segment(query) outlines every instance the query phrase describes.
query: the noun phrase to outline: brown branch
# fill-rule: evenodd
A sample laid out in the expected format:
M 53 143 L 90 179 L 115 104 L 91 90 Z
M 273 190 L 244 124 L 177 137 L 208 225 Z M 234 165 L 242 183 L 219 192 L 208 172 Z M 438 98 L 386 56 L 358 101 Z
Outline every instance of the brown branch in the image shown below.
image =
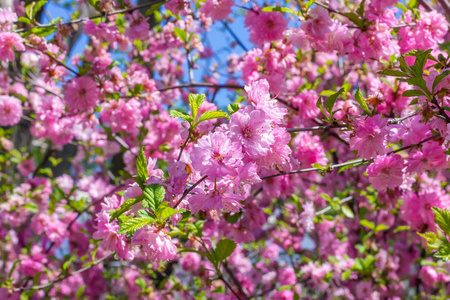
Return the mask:
M 186 189 L 182 196 L 174 206 L 173 208 L 176 209 L 177 207 L 186 196 L 198 185 L 209 176 L 207 175 L 205 175 L 190 187 L 191 188 Z

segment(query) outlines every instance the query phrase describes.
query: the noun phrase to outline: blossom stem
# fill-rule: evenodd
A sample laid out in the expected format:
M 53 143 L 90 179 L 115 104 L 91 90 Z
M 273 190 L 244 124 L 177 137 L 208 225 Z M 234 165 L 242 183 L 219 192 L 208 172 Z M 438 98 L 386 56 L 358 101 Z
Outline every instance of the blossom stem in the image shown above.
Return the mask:
M 189 141 L 191 136 L 189 132 L 189 134 L 187 138 L 181 147 L 180 150 L 177 160 L 178 161 L 180 160 L 184 149 L 187 145 Z

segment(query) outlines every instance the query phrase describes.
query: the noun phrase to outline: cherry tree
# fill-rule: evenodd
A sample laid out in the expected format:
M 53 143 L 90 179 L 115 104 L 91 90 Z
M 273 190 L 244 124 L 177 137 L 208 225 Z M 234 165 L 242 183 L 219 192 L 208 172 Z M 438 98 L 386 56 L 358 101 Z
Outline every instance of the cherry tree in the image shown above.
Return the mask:
M 449 181 L 450 112 L 450 6 L 447 0 L 249 1 L 215 0 L 153 0 L 134 2 L 127 0 L 96 0 L 65 2 L 74 12 L 69 21 L 58 17 L 44 24 L 42 15 L 50 4 L 45 0 L 23 2 L 18 0 L 0 9 L 0 238 L 0 299 L 445 299 L 450 293 L 450 193 Z M 86 44 L 79 42 L 82 36 L 89 38 Z

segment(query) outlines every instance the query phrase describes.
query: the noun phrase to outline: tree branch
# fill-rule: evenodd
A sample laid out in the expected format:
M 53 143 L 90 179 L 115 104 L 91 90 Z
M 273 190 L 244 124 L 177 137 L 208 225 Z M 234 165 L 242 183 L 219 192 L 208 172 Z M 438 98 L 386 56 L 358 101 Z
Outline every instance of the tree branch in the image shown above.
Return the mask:
M 113 15 L 124 13 L 127 13 L 157 4 L 159 3 L 166 2 L 166 0 L 154 0 L 147 3 L 130 8 L 124 9 L 119 10 L 90 17 L 78 19 L 63 23 L 60 23 L 60 25 L 69 25 L 83 22 L 89 19 L 94 19 L 107 17 Z M 29 30 L 33 28 L 38 28 L 53 27 L 57 25 L 58 24 L 41 24 L 43 25 L 39 25 L 25 28 L 14 31 L 17 32 L 24 32 Z
M 37 290 L 44 289 L 51 286 L 56 283 L 68 278 L 74 275 L 79 274 L 101 263 L 113 255 L 113 253 L 111 253 L 107 255 L 92 263 L 92 265 L 87 266 L 71 273 L 65 276 L 59 278 L 46 284 L 39 285 L 27 287 L 23 287 L 15 288 L 12 291 L 17 292 L 29 290 Z

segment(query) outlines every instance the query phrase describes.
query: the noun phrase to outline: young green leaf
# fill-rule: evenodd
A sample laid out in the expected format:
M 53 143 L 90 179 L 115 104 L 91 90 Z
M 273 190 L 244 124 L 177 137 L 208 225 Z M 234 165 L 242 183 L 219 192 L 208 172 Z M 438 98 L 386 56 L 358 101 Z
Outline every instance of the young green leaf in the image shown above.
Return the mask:
M 152 184 L 145 187 L 143 191 L 144 201 L 143 199 L 142 206 L 145 208 L 149 208 L 154 212 L 156 212 L 161 203 L 163 202 L 166 192 L 165 188 L 163 186 L 156 184 Z
M 270 7 L 265 7 L 261 10 L 263 11 L 276 12 L 288 13 L 296 15 L 298 14 L 295 10 L 284 7 L 274 6 Z
M 124 212 L 128 211 L 131 207 L 132 206 L 142 201 L 144 197 L 140 196 L 139 197 L 128 199 L 117 209 L 110 213 L 110 222 L 122 215 Z
M 426 95 L 430 95 L 431 94 L 426 85 L 426 81 L 421 77 L 414 77 L 412 78 L 406 79 L 402 78 L 398 80 L 405 82 L 406 82 L 421 89 Z
M 206 97 L 204 94 L 189 94 L 188 98 L 190 107 L 192 112 L 192 117 L 195 119 L 197 115 L 198 110 L 204 101 Z
M 120 228 L 118 232 L 120 234 L 124 234 L 124 233 L 128 234 L 132 234 L 146 225 L 153 223 L 155 220 L 151 218 L 144 218 L 140 217 L 142 218 L 128 218 L 127 220 L 120 224 Z
M 216 247 L 215 254 L 218 263 L 219 262 L 220 262 L 227 258 L 232 254 L 236 247 L 236 243 L 233 241 L 229 239 L 223 239 L 221 240 L 220 240 Z
M 140 187 L 143 188 L 143 185 L 146 181 L 148 177 L 147 162 L 146 156 L 145 156 L 144 152 L 143 147 L 142 147 L 138 156 L 136 165 L 138 173 L 136 177 L 136 180 Z
M 231 115 L 237 111 L 238 111 L 240 107 L 239 106 L 237 103 L 232 103 L 227 106 L 227 110 L 229 111 L 230 115 Z
M 422 91 L 418 90 L 406 90 L 408 91 L 404 91 L 402 95 L 404 97 L 413 97 L 422 96 L 426 96 Z
M 155 213 L 155 214 L 160 220 L 164 221 L 168 218 L 180 212 L 180 211 L 177 210 L 170 207 L 166 204 L 168 202 L 163 202 L 158 209 Z M 164 205 L 165 204 L 167 205 Z
M 187 38 L 186 31 L 182 30 L 184 29 L 178 28 L 174 28 L 174 32 L 176 36 L 180 38 L 180 40 L 184 42 L 185 43 L 189 42 L 188 41 Z
M 422 77 L 423 75 L 423 70 L 428 59 L 428 57 L 430 53 L 432 50 L 430 49 L 428 50 L 423 52 L 417 55 L 416 56 L 415 62 L 413 66 L 411 66 L 411 68 L 414 73 L 417 77 Z
M 439 84 L 443 79 L 449 75 L 450 75 L 450 70 L 447 70 L 440 74 L 441 75 L 436 76 L 435 81 L 434 79 L 433 84 L 432 88 L 434 94 L 435 91 L 434 90 L 437 84 Z
M 224 117 L 229 118 L 229 115 L 225 112 L 218 110 L 220 111 L 208 111 L 202 114 L 199 118 L 197 122 L 198 123 L 202 122 L 202 121 L 214 119 L 218 118 L 222 118 Z
M 375 230 L 375 224 L 372 222 L 365 219 L 364 219 L 360 221 L 360 225 L 361 225 L 368 228 L 372 230 Z
M 358 15 L 354 13 L 350 12 L 352 13 L 344 13 L 345 16 L 352 22 L 357 26 L 360 28 L 363 28 L 364 24 L 364 21 L 360 19 Z
M 344 91 L 344 88 L 341 88 L 340 90 L 327 98 L 325 102 L 325 107 L 327 111 L 330 115 L 331 117 L 332 113 L 333 107 L 336 101 L 338 96 Z
M 371 115 L 371 113 L 363 97 L 359 87 L 358 88 L 356 92 L 355 97 L 355 98 L 358 103 L 368 115 Z
M 175 118 L 178 117 L 190 123 L 193 122 L 194 118 L 191 116 L 187 114 L 174 110 L 170 110 L 169 114 L 170 116 Z
M 432 207 L 432 209 L 434 213 L 434 220 L 437 225 L 448 235 L 450 235 L 450 212 L 446 209 L 443 210 L 437 207 Z
M 344 215 L 348 218 L 352 219 L 354 218 L 354 214 L 352 210 L 349 207 L 345 205 L 342 206 L 342 211 Z
M 398 77 L 410 77 L 410 75 L 404 72 L 397 70 L 389 69 L 384 70 L 377 73 L 381 75 L 382 75 Z

